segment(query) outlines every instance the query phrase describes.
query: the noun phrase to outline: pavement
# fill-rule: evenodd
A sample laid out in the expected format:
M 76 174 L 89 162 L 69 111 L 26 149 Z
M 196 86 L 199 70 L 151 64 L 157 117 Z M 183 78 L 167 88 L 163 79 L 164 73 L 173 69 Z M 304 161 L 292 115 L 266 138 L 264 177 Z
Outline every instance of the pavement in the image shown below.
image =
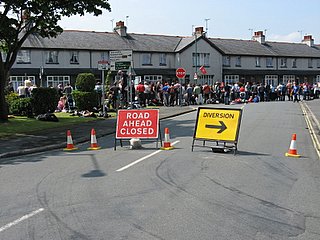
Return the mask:
M 90 144 L 90 137 L 91 129 L 94 128 L 96 132 L 96 137 L 99 138 L 108 135 L 114 134 L 116 129 L 116 118 L 108 118 L 104 119 L 63 127 L 44 130 L 27 134 L 16 134 L 12 136 L 4 138 L 0 138 L 0 159 L 19 156 L 34 153 L 42 152 L 55 149 L 61 149 L 66 147 L 66 135 L 67 129 L 71 131 L 74 144 L 89 142 Z M 160 120 L 194 111 L 198 108 L 194 106 L 177 106 L 173 107 L 159 107 L 159 114 Z

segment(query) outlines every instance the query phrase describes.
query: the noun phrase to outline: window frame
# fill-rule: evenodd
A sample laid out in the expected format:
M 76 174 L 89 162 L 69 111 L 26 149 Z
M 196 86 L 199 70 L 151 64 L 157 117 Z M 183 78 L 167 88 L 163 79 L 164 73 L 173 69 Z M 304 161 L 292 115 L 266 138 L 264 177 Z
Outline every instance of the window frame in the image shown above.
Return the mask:
M 241 56 L 236 56 L 236 60 L 235 65 L 237 67 L 241 67 Z
M 223 66 L 226 67 L 230 67 L 231 65 L 231 57 L 229 56 L 223 56 Z
M 255 66 L 257 67 L 261 67 L 261 57 L 256 57 L 255 60 Z
M 297 58 L 293 58 L 292 61 L 292 68 L 297 68 Z
M 266 67 L 269 68 L 273 68 L 273 57 L 266 57 Z
M 145 66 L 152 66 L 152 54 L 150 53 L 143 53 L 142 56 L 142 65 Z
M 165 53 L 160 53 L 159 58 L 159 65 L 162 66 L 166 66 L 167 64 L 167 54 Z
M 49 50 L 48 52 L 47 50 L 46 59 L 46 64 L 59 64 L 59 51 L 55 50 Z M 51 61 L 50 62 L 50 57 L 53 60 Z
M 281 59 L 280 57 L 280 68 L 287 68 L 287 58 L 282 57 Z
M 16 61 L 17 64 L 31 64 L 31 50 L 29 49 L 20 49 L 17 54 Z
M 71 51 L 70 54 L 71 55 L 70 60 L 70 64 L 79 64 L 79 51 Z
M 70 84 L 70 76 L 66 75 L 48 75 L 50 76 L 46 76 L 46 81 L 47 87 L 52 86 L 50 87 L 54 87 L 54 88 L 58 86 L 58 84 L 63 84 L 61 85 L 66 86 L 66 84 Z M 50 85 L 49 83 L 50 81 Z
M 313 68 L 313 58 L 308 58 L 308 68 Z

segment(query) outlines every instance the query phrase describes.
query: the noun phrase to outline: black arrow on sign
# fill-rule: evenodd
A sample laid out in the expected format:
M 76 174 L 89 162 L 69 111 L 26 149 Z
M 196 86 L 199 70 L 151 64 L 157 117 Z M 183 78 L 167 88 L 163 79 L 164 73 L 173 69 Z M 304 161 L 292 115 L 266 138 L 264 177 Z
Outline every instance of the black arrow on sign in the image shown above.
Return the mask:
M 208 128 L 217 129 L 221 129 L 216 133 L 221 133 L 227 129 L 227 128 L 223 121 L 220 121 L 218 122 L 222 125 L 214 125 L 206 124 L 205 127 Z

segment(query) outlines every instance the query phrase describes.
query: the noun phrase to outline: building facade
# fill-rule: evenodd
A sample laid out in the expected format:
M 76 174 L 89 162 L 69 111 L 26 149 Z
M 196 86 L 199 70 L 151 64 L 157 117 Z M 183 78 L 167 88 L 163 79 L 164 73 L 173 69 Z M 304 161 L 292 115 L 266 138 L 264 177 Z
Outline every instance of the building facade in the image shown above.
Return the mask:
M 206 82 L 213 84 L 218 81 L 233 82 L 253 81 L 275 85 L 289 80 L 315 82 L 320 80 L 320 47 L 314 44 L 312 36 L 305 36 L 302 43 L 285 43 L 265 41 L 265 37 L 262 32 L 256 32 L 251 40 L 243 40 L 207 38 L 202 27 L 196 27 L 194 35 L 189 37 L 127 33 L 127 28 L 122 21 L 116 23 L 115 32 L 98 32 L 66 30 L 56 38 L 44 39 L 36 35 L 31 35 L 24 44 L 18 55 L 11 71 L 10 79 L 15 88 L 27 79 L 31 80 L 36 85 L 46 87 L 69 83 L 73 85 L 78 74 L 84 72 L 93 72 L 97 79 L 101 79 L 102 72 L 98 68 L 98 62 L 107 60 L 112 65 L 112 52 L 132 52 L 129 64 L 119 64 L 112 73 L 115 78 L 119 69 L 127 71 L 130 64 L 138 80 L 170 82 L 177 80 L 175 76 L 175 70 L 180 67 L 185 68 L 187 73 L 185 79 L 180 80 L 184 83 L 197 83 L 202 84 Z M 203 74 L 198 70 L 202 65 L 208 73 Z

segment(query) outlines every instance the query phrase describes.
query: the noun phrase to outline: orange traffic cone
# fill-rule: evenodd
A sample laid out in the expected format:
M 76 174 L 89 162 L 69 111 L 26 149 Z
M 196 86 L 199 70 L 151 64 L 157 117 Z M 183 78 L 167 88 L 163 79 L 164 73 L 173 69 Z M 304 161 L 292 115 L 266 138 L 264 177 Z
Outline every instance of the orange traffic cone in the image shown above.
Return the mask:
M 285 156 L 294 157 L 300 157 L 300 155 L 298 155 L 296 147 L 296 134 L 294 134 L 296 133 L 292 134 L 291 144 L 290 145 L 289 150 L 285 155 Z
M 62 150 L 69 151 L 79 149 L 74 146 L 71 134 L 71 132 L 69 129 L 67 132 L 67 147 Z
M 163 145 L 164 146 L 160 148 L 163 150 L 171 150 L 175 147 L 171 146 L 169 132 L 169 128 L 165 128 L 165 139 Z
M 97 144 L 96 133 L 94 129 L 92 129 L 91 132 L 91 146 L 87 149 L 90 150 L 98 150 L 102 148 Z

